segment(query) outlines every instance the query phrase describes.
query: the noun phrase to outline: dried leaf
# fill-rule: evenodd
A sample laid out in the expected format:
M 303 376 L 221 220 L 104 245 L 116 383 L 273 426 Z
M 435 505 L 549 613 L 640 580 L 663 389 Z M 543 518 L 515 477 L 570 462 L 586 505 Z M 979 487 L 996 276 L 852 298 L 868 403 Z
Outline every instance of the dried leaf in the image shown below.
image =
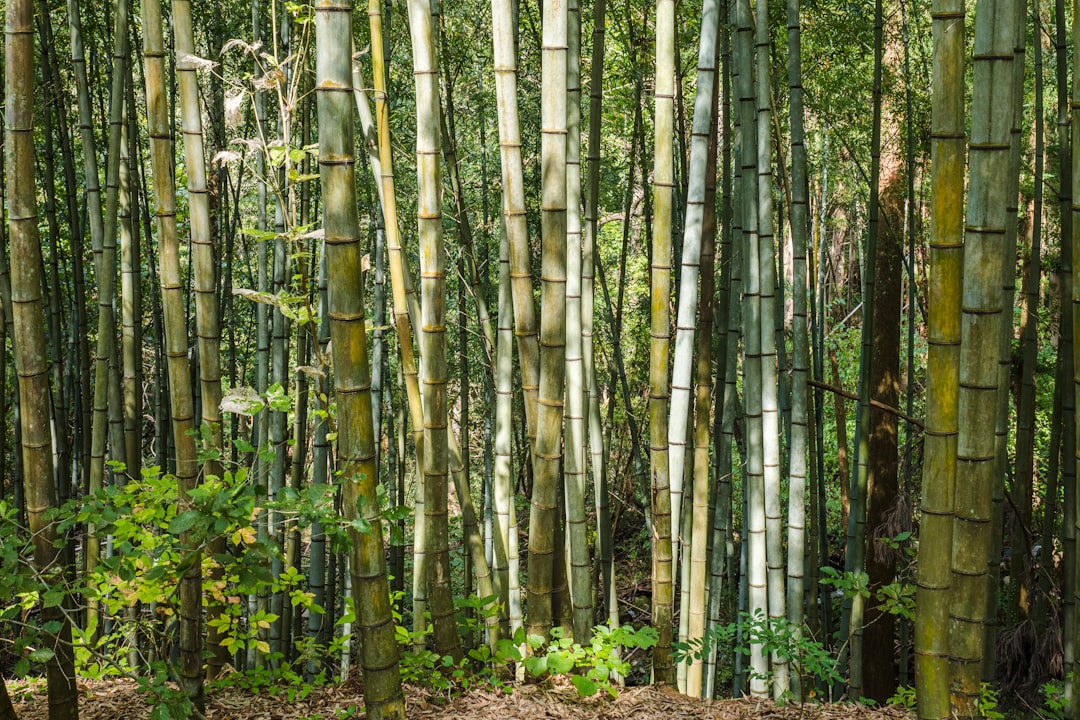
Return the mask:
M 226 150 L 221 150 L 212 157 L 211 164 L 217 166 L 223 166 L 231 162 L 242 159 L 242 155 L 234 151 Z
M 252 387 L 236 387 L 224 396 L 220 404 L 221 411 L 247 416 L 252 416 L 261 410 L 265 405 L 265 400 Z
M 258 291 L 245 288 L 234 288 L 232 292 L 237 296 L 243 297 L 251 301 L 274 306 L 278 305 L 277 296 L 271 293 Z
M 211 69 L 219 65 L 214 61 L 205 59 L 190 53 L 178 54 L 177 61 L 178 65 L 187 64 L 191 65 L 198 69 Z

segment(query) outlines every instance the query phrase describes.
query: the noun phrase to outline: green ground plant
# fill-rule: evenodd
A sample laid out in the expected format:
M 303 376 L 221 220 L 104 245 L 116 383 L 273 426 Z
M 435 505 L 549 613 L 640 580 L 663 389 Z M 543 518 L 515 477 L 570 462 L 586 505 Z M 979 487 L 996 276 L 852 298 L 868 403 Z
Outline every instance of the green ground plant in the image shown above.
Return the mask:
M 803 675 L 820 679 L 826 686 L 842 682 L 835 657 L 803 627 L 793 625 L 784 617 L 767 618 L 760 610 L 757 614 L 741 613 L 738 622 L 712 628 L 703 637 L 690 639 L 686 642 L 674 643 L 674 655 L 676 662 L 703 662 L 714 646 L 720 650 L 717 657 L 730 656 L 736 646 L 735 640 L 741 623 L 743 633 L 751 633 L 762 642 L 764 652 L 776 656 L 797 668 Z M 741 646 L 737 650 L 748 656 L 751 651 L 747 646 Z
M 533 653 L 524 660 L 527 672 L 537 678 L 558 675 L 567 675 L 581 697 L 588 697 L 605 690 L 612 698 L 617 696 L 618 679 L 626 676 L 632 667 L 624 658 L 626 650 L 637 648 L 648 650 L 658 641 L 658 632 L 652 627 L 635 628 L 625 625 L 613 628 L 603 625 L 594 626 L 592 640 L 586 645 L 575 643 L 572 638 L 564 637 L 561 627 L 552 628 L 550 643 L 537 635 L 524 636 L 523 631 L 519 631 L 518 636 L 524 637 Z

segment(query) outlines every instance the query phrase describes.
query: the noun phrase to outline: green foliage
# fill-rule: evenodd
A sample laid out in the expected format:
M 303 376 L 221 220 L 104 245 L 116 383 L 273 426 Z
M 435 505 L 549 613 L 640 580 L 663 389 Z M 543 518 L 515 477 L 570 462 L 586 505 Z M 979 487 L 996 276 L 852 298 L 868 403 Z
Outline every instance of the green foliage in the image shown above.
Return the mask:
M 455 616 L 461 638 L 467 647 L 480 631 L 487 621 L 498 617 L 500 610 L 497 594 L 483 598 L 473 595 L 467 598 L 454 596 Z
M 1039 715 L 1050 720 L 1064 720 L 1069 704 L 1065 689 L 1065 685 L 1059 681 L 1048 681 L 1041 686 L 1041 691 L 1043 698 L 1043 707 Z M 1069 678 L 1065 682 L 1071 682 L 1072 673 L 1069 673 Z
M 518 629 L 513 638 L 501 638 L 491 647 L 483 645 L 471 649 L 459 660 L 433 652 L 424 645 L 433 628 L 429 622 L 422 631 L 412 632 L 399 623 L 396 628 L 398 644 L 402 647 L 401 670 L 403 682 L 422 684 L 450 696 L 482 684 L 509 693 L 510 670 L 514 664 L 523 663 L 527 673 L 538 680 L 565 674 L 582 698 L 605 691 L 612 697 L 617 696 L 618 680 L 629 673 L 631 665 L 622 659 L 625 650 L 635 648 L 648 649 L 655 645 L 658 633 L 651 627 L 620 626 L 613 629 L 603 625 L 595 626 L 590 643 L 582 645 L 563 635 L 561 628 L 553 628 L 551 642 L 538 635 L 527 635 L 523 629 Z M 458 606 L 475 608 L 482 613 L 497 612 L 498 608 L 491 600 L 474 597 Z M 470 617 L 461 627 L 462 632 L 470 632 L 476 620 Z
M 998 698 L 997 691 L 988 683 L 982 683 L 980 693 L 978 708 L 980 717 L 987 718 L 991 720 L 1004 720 L 1005 715 L 998 710 Z
M 18 634 L 11 640 L 10 654 L 14 659 L 14 676 L 25 677 L 38 666 L 52 660 L 55 655 L 48 635 L 60 631 L 60 622 L 54 620 L 38 626 L 29 620 L 36 607 L 50 608 L 61 606 L 65 593 L 57 575 L 59 568 L 40 574 L 27 559 L 32 556 L 33 548 L 30 532 L 19 525 L 17 508 L 0 498 L 0 623 L 8 627 L 18 628 Z
M 152 668 L 153 673 L 136 677 L 139 687 L 140 693 L 152 700 L 153 709 L 150 716 L 150 720 L 184 720 L 195 715 L 195 710 L 187 696 L 178 688 L 169 682 L 170 678 L 163 663 L 155 663 Z
M 615 628 L 599 625 L 594 627 L 591 642 L 584 646 L 574 642 L 572 638 L 563 637 L 562 629 L 558 627 L 552 628 L 550 643 L 536 635 L 525 636 L 523 631 L 518 631 L 515 641 L 525 640 L 533 652 L 525 661 L 526 670 L 535 677 L 570 674 L 570 680 L 581 697 L 589 697 L 604 689 L 612 697 L 617 696 L 616 679 L 627 676 L 631 667 L 622 657 L 624 649 L 638 648 L 648 649 L 654 646 L 658 639 L 658 633 L 654 628 L 646 626 L 639 629 L 624 625 Z
M 302 662 L 284 663 L 278 653 L 276 657 L 277 662 L 268 667 L 249 668 L 244 673 L 233 673 L 213 682 L 215 687 L 235 687 L 242 688 L 254 693 L 265 693 L 272 697 L 279 697 L 290 703 L 304 700 L 318 686 L 326 682 L 325 673 L 321 673 L 312 680 L 308 680 L 294 669 Z
M 100 536 L 111 536 L 114 550 L 69 590 L 99 600 L 105 612 L 114 618 L 112 633 L 98 635 L 96 627 L 75 628 L 76 667 L 84 676 L 134 675 L 128 663 L 128 650 L 137 639 L 155 644 L 154 656 L 166 659 L 176 621 L 178 580 L 194 562 L 201 561 L 207 625 L 220 632 L 222 646 L 230 653 L 243 655 L 252 650 L 267 656 L 267 666 L 229 675 L 216 682 L 285 697 L 289 701 L 303 698 L 326 679 L 325 671 L 306 679 L 300 670 L 313 658 L 339 655 L 347 636 L 337 635 L 326 646 L 307 638 L 296 638 L 297 655 L 288 663 L 281 653 L 272 653 L 264 634 L 279 617 L 264 609 L 248 615 L 245 597 L 256 593 L 283 594 L 295 612 L 323 614 L 303 574 L 293 566 L 273 577 L 270 564 L 282 554 L 257 526 L 258 515 L 272 508 L 299 530 L 319 521 L 330 540 L 345 548 L 347 527 L 334 508 L 335 486 L 313 486 L 301 491 L 285 490 L 271 503 L 250 480 L 248 468 L 242 465 L 225 469 L 220 477 L 206 476 L 179 511 L 177 480 L 156 467 L 145 467 L 136 480 L 108 486 L 77 503 L 73 501 L 56 513 L 61 536 L 79 524 L 92 525 Z M 37 604 L 60 604 L 64 591 L 41 584 L 19 558 L 29 556 L 29 549 L 7 540 L 27 536 L 6 529 L 15 517 L 10 507 L 0 502 L 0 550 L 6 563 L 0 580 L 0 601 L 4 601 L 3 618 L 29 612 Z M 155 717 L 186 718 L 191 710 L 185 698 L 165 683 L 176 675 L 168 660 L 150 662 L 151 672 L 138 680 L 143 691 L 153 698 Z M 40 646 L 37 633 L 24 633 L 17 672 L 25 675 L 33 662 L 46 662 L 52 652 Z M 285 410 L 292 405 L 287 395 L 268 393 L 268 406 Z M 130 611 L 140 605 L 154 608 L 154 618 Z M 222 452 L 204 449 L 202 459 L 222 460 Z M 9 562 L 22 572 L 6 572 Z M 121 474 L 124 468 L 115 464 L 114 471 Z
M 895 582 L 879 588 L 875 594 L 876 599 L 880 602 L 879 608 L 886 613 L 898 616 L 912 622 L 915 620 L 915 607 L 916 585 L 909 583 Z
M 843 681 L 837 669 L 837 661 L 822 644 L 807 633 L 804 627 L 792 624 L 784 617 L 767 618 L 762 611 L 755 614 L 741 613 L 739 622 L 712 628 L 699 638 L 692 638 L 685 642 L 673 643 L 675 662 L 703 662 L 713 647 L 732 649 L 749 656 L 751 648 L 745 644 L 735 647 L 735 640 L 741 622 L 743 632 L 762 646 L 763 651 L 794 665 L 803 673 L 819 678 L 826 684 L 835 684 Z
M 916 695 L 914 686 L 899 686 L 896 691 L 886 702 L 887 705 L 893 707 L 899 707 L 906 710 L 914 712 L 916 709 Z
M 841 572 L 831 567 L 826 566 L 821 568 L 821 585 L 834 587 L 843 593 L 844 597 L 849 599 L 859 596 L 866 598 L 870 598 L 869 585 L 869 577 L 867 573 L 861 571 L 857 572 Z
M 426 638 L 433 632 L 429 621 L 421 631 L 412 632 L 401 624 L 401 616 L 395 611 L 397 641 L 402 650 L 400 665 L 402 682 L 421 684 L 448 695 L 466 691 L 478 684 L 485 684 L 491 687 L 509 692 L 509 688 L 504 680 L 510 663 L 521 661 L 521 655 L 513 644 L 505 640 L 498 641 L 495 653 L 486 644 L 472 649 L 458 661 L 449 655 L 442 656 L 425 647 Z M 491 607 L 491 603 L 485 603 L 474 596 L 465 603 L 477 607 Z M 462 632 L 468 631 L 468 626 L 458 626 Z M 476 623 L 471 617 L 469 622 Z

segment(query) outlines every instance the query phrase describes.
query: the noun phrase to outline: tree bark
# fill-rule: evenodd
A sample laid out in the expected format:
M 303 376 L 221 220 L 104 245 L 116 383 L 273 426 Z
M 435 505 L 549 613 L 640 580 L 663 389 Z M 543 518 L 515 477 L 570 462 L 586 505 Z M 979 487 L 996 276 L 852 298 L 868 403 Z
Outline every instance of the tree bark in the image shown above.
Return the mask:
M 867 605 L 863 635 L 863 695 L 883 704 L 895 693 L 897 680 L 894 664 L 895 616 L 882 609 L 876 598 L 876 591 L 895 580 L 896 558 L 894 551 L 883 540 L 897 534 L 889 529 L 894 519 L 898 489 L 898 417 L 876 405 L 871 409 L 869 435 L 870 456 L 867 495 L 867 522 L 866 571 L 869 577 L 870 600 Z M 899 400 L 900 380 L 900 327 L 903 236 L 903 186 L 899 174 L 886 178 L 881 194 L 881 222 L 875 259 L 874 336 L 869 372 L 871 399 L 894 407 Z

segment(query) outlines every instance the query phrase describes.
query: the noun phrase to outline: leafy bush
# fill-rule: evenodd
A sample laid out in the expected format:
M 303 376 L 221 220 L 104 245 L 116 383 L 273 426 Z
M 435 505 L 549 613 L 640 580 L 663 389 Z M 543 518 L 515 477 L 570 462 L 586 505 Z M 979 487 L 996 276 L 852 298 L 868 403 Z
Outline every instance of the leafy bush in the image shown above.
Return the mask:
M 658 634 L 654 628 L 646 626 L 639 629 L 624 625 L 615 628 L 599 625 L 594 627 L 591 642 L 583 646 L 564 636 L 561 628 L 551 628 L 552 641 L 546 642 L 541 636 L 529 634 L 526 638 L 522 630 L 517 634 L 526 640 L 534 653 L 525 659 L 526 670 L 532 675 L 539 678 L 548 675 L 568 674 L 579 695 L 583 697 L 591 696 L 604 689 L 611 697 L 617 696 L 617 686 L 618 678 L 627 676 L 631 666 L 623 658 L 622 650 L 633 648 L 648 649 L 656 645 Z
M 522 664 L 527 674 L 537 679 L 567 675 L 581 697 L 593 696 L 602 690 L 615 698 L 619 681 L 630 671 L 630 666 L 622 657 L 627 649 L 652 647 L 657 643 L 658 633 L 651 627 L 636 629 L 630 626 L 612 628 L 602 625 L 595 626 L 590 643 L 582 645 L 563 635 L 562 628 L 553 628 L 550 641 L 519 628 L 512 638 L 499 638 L 492 647 L 485 645 L 470 649 L 459 661 L 450 656 L 441 656 L 423 646 L 423 642 L 432 631 L 429 623 L 421 632 L 412 632 L 399 624 L 397 628 L 398 643 L 403 649 L 401 668 L 403 681 L 423 684 L 448 694 L 465 691 L 479 684 L 510 692 L 510 670 L 514 664 Z M 462 602 L 463 606 L 477 607 L 486 612 L 496 608 L 475 598 Z M 463 628 L 467 632 L 476 621 L 470 618 Z
M 802 626 L 790 624 L 784 617 L 767 618 L 760 610 L 755 614 L 741 613 L 740 622 L 712 628 L 704 636 L 673 644 L 675 662 L 703 662 L 714 647 L 734 648 L 736 636 L 741 622 L 743 633 L 755 639 L 763 651 L 795 666 L 799 671 L 819 678 L 827 684 L 842 683 L 835 659 L 822 644 L 809 635 Z M 745 644 L 738 647 L 738 651 L 750 656 L 751 648 Z

